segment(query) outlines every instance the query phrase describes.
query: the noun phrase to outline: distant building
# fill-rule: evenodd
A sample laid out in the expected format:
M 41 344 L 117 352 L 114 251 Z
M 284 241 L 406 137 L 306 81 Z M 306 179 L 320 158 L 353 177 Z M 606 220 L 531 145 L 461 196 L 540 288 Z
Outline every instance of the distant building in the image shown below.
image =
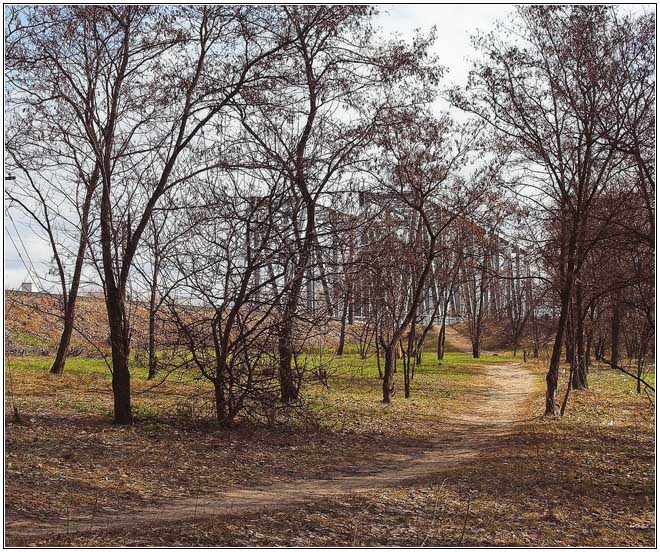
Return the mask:
M 306 282 L 301 294 L 301 300 L 309 313 L 323 311 L 332 318 L 339 319 L 346 310 L 348 320 L 369 318 L 382 307 L 377 283 L 368 268 L 370 260 L 361 254 L 382 239 L 379 223 L 387 219 L 405 248 L 410 235 L 418 226 L 418 215 L 397 196 L 360 192 L 357 205 L 320 206 L 316 214 L 317 230 L 317 248 L 306 274 Z M 484 316 L 500 319 L 506 317 L 515 297 L 522 303 L 532 301 L 531 275 L 534 268 L 525 250 L 495 229 L 490 229 L 470 221 L 466 216 L 458 216 L 441 237 L 449 243 L 456 239 L 454 250 L 446 246 L 435 260 L 433 268 L 436 278 L 430 278 L 422 297 L 418 313 L 423 318 L 434 316 L 436 301 L 446 308 L 446 324 L 462 322 L 476 309 L 483 310 Z M 257 301 L 263 301 L 271 291 L 277 292 L 287 286 L 290 273 L 285 266 L 290 257 L 284 256 L 284 263 L 270 262 L 256 269 L 253 281 L 256 287 L 271 278 L 270 287 L 263 286 L 257 295 Z M 282 218 L 283 229 L 296 217 L 298 229 L 305 227 L 305 211 L 301 209 L 296 215 L 290 210 Z M 440 218 L 447 210 L 436 204 L 434 213 Z M 252 233 L 257 248 L 259 235 Z M 448 269 L 456 267 L 454 276 Z M 343 304 L 348 296 L 348 305 Z
M 30 282 L 23 282 L 20 287 L 20 291 L 27 292 L 32 292 L 32 283 Z

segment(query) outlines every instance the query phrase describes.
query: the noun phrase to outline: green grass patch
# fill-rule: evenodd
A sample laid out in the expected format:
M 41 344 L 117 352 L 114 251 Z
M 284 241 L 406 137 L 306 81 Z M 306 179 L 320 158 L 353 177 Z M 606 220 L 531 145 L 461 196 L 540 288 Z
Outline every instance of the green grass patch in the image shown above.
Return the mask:
M 636 394 L 636 379 L 628 375 L 604 365 L 595 368 L 590 371 L 590 381 L 602 391 L 616 392 L 626 394 Z M 642 379 L 655 388 L 655 370 L 651 368 L 644 371 Z M 632 366 L 628 371 L 636 375 L 636 369 Z M 642 395 L 644 392 L 644 386 L 642 383 Z
M 466 353 L 447 353 L 442 361 L 438 361 L 434 352 L 424 352 L 422 363 L 416 367 L 409 400 L 404 397 L 403 371 L 402 360 L 398 361 L 395 376 L 395 394 L 391 405 L 382 404 L 382 387 L 375 355 L 362 360 L 358 354 L 348 354 L 338 357 L 332 353 L 299 355 L 297 363 L 306 365 L 309 376 L 304 387 L 303 395 L 307 409 L 322 427 L 364 433 L 368 427 L 377 432 L 406 433 L 415 433 L 420 427 L 429 432 L 433 426 L 441 423 L 448 411 L 460 408 L 462 398 L 481 380 L 482 365 L 507 361 L 508 355 L 485 355 L 479 360 Z M 57 409 L 111 416 L 112 393 L 110 384 L 111 372 L 103 358 L 72 357 L 68 359 L 63 376 L 48 375 L 53 359 L 49 357 L 18 357 L 9 359 L 8 365 L 14 380 L 29 382 L 32 390 L 43 383 L 51 388 L 50 393 L 33 397 L 34 404 L 46 409 L 55 396 Z M 179 418 L 181 400 L 192 397 L 203 416 L 212 415 L 210 401 L 211 385 L 194 370 L 172 373 L 163 384 L 161 376 L 147 382 L 147 367 L 131 365 L 134 395 L 132 409 L 137 423 L 147 431 L 158 432 Z M 320 371 L 324 372 L 325 378 L 313 377 Z M 381 357 L 381 369 L 385 363 Z
M 24 332 L 11 332 L 12 340 L 20 344 L 41 347 L 46 347 L 49 343 L 47 339 L 41 338 L 32 334 Z
M 162 411 L 158 408 L 147 404 L 134 402 L 132 405 L 132 411 L 133 415 L 137 421 L 143 421 L 154 422 L 160 420 L 164 417 Z
M 102 358 L 79 356 L 81 357 L 70 357 L 66 361 L 64 373 L 69 375 L 90 376 L 98 376 L 111 378 L 110 359 L 106 361 Z M 5 361 L 5 368 L 8 367 L 13 370 L 21 370 L 41 372 L 48 372 L 52 366 L 54 358 L 50 356 L 26 356 L 24 357 L 12 357 L 9 362 Z M 135 377 L 146 377 L 148 372 L 147 368 L 129 363 L 131 374 Z

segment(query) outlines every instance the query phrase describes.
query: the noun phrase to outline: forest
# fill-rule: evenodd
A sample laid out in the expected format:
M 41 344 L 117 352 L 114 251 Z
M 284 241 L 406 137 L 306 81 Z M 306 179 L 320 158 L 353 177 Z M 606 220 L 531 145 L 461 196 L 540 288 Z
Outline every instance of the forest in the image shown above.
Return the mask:
M 655 7 L 629 12 L 621 6 L 518 6 L 491 29 L 473 29 L 468 78 L 457 84 L 444 64 L 435 27 L 404 36 L 379 29 L 381 7 L 364 5 L 9 5 L 5 7 L 5 240 L 20 259 L 25 281 L 20 290 L 5 289 L 5 545 L 54 546 L 653 546 L 655 541 Z M 48 260 L 37 261 L 37 242 Z

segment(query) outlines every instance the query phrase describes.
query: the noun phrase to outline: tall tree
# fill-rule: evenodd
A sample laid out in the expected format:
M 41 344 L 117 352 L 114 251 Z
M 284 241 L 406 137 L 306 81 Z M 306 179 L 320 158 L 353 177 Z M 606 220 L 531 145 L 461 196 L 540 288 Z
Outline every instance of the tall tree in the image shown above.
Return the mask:
M 622 167 L 622 156 L 608 143 L 621 135 L 620 117 L 610 120 L 604 126 L 600 114 L 607 111 L 613 100 L 608 85 L 622 67 L 616 61 L 616 44 L 611 40 L 615 8 L 599 6 L 531 6 L 518 8 L 519 17 L 512 30 L 514 38 L 501 39 L 492 34 L 478 39 L 476 43 L 483 56 L 471 73 L 467 94 L 454 94 L 456 103 L 487 121 L 515 153 L 512 159 L 523 170 L 525 194 L 555 227 L 557 287 L 560 308 L 552 354 L 546 380 L 546 415 L 556 414 L 559 365 L 574 286 L 589 250 L 600 239 L 609 221 L 601 220 L 587 237 L 593 206 L 608 188 L 614 176 Z
M 42 92 L 44 102 L 57 104 L 76 123 L 77 139 L 87 144 L 99 172 L 101 276 L 104 285 L 112 351 L 112 380 L 115 421 L 124 424 L 132 422 L 129 366 L 130 322 L 126 306 L 128 281 L 136 252 L 154 209 L 167 191 L 183 183 L 199 169 L 191 163 L 180 163 L 180 157 L 204 142 L 203 130 L 208 128 L 246 86 L 255 86 L 266 77 L 268 61 L 288 44 L 287 27 L 282 25 L 280 9 L 254 6 L 195 6 L 178 8 L 146 6 L 89 6 L 57 7 L 35 6 L 30 11 L 30 21 L 21 44 L 28 52 L 24 55 L 35 62 L 23 68 Z M 99 52 L 98 70 L 90 75 L 88 56 L 69 58 L 68 51 L 75 48 Z M 220 149 L 208 153 L 219 161 Z M 80 107 L 91 104 L 89 113 Z M 220 135 L 224 129 L 215 127 Z
M 451 119 L 446 115 L 437 118 L 425 113 L 414 113 L 408 109 L 393 109 L 378 138 L 380 154 L 372 166 L 378 186 L 371 202 L 373 207 L 390 213 L 375 236 L 379 243 L 375 250 L 373 281 L 375 285 L 374 296 L 383 312 L 380 318 L 378 337 L 385 356 L 383 383 L 383 402 L 390 403 L 393 387 L 395 350 L 405 331 L 412 328 L 431 279 L 434 261 L 443 249 L 440 238 L 455 221 L 470 209 L 476 209 L 481 197 L 481 178 L 474 177 L 467 181 L 459 175 L 474 147 L 480 131 L 471 125 L 455 128 Z M 406 375 L 406 395 L 409 396 L 409 379 Z
M 320 204 L 333 202 L 332 193 L 346 185 L 347 174 L 353 171 L 365 147 L 370 144 L 384 98 L 383 90 L 406 78 L 419 77 L 431 82 L 438 76 L 435 66 L 425 58 L 431 39 L 422 37 L 412 46 L 399 41 L 382 45 L 376 42 L 370 23 L 374 10 L 366 6 L 290 6 L 285 9 L 294 37 L 282 76 L 269 90 L 262 91 L 259 101 L 246 106 L 241 116 L 243 126 L 265 159 L 277 166 L 288 182 L 292 216 L 299 228 L 290 246 L 294 254 L 286 257 L 290 264 L 286 271 L 285 291 L 278 309 L 279 321 L 279 372 L 282 402 L 288 403 L 297 400 L 300 382 L 292 367 L 296 350 L 294 342 L 295 322 L 301 316 L 303 291 L 309 274 L 320 269 L 316 255 L 319 240 L 318 211 Z M 419 103 L 421 94 L 417 87 L 406 101 Z

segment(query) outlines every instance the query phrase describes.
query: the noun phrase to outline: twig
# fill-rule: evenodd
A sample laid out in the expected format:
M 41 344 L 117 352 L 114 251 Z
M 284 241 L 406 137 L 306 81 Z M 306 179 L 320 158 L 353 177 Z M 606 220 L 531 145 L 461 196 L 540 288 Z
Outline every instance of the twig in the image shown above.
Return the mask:
M 462 546 L 462 544 L 467 524 L 468 517 L 469 515 L 471 498 L 468 494 L 466 513 L 465 514 L 464 521 L 460 538 L 457 546 Z
M 430 526 L 425 537 L 419 547 L 423 547 L 427 541 L 435 525 L 437 511 L 438 501 L 439 503 L 440 492 L 444 487 L 446 481 L 446 477 L 436 491 L 436 498 L 434 506 L 433 514 Z
M 368 504 L 360 513 L 358 516 L 356 516 L 355 522 L 354 533 L 353 537 L 352 546 L 356 546 L 357 536 L 357 534 L 359 522 L 360 517 L 367 512 L 371 505 L 372 504 Z

